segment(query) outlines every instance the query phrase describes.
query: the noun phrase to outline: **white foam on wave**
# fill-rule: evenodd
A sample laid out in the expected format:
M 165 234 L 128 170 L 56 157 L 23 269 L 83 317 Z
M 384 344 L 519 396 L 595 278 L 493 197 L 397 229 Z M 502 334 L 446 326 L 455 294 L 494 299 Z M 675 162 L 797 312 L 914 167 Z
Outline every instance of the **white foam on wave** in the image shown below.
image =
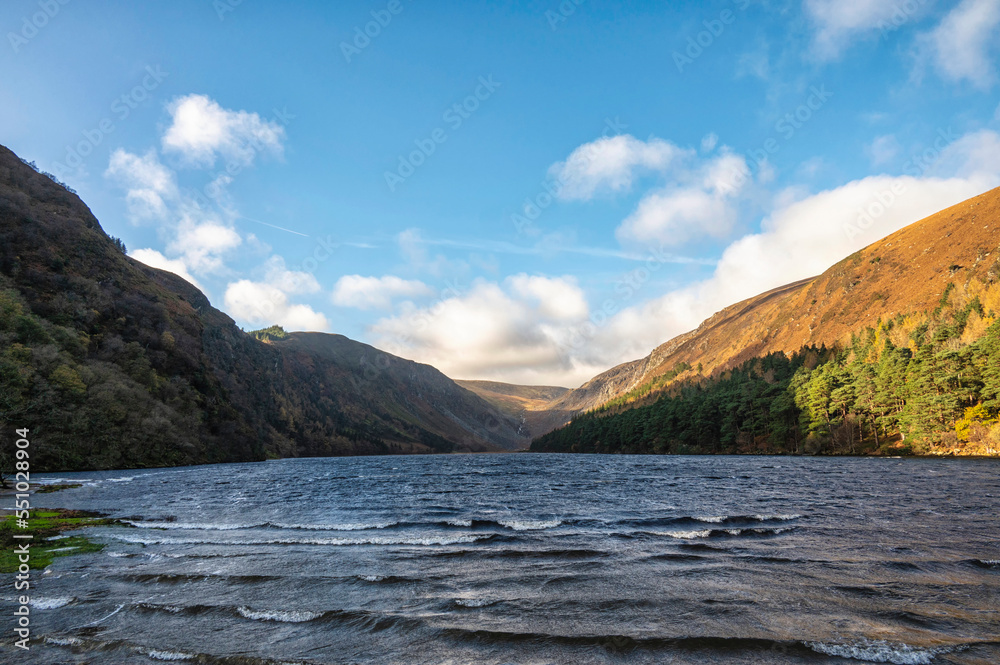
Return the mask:
M 802 516 L 798 514 L 760 514 L 752 516 L 759 521 L 789 521 L 801 518 Z
M 264 523 L 241 524 L 201 523 L 160 522 L 150 521 L 133 521 L 125 520 L 126 523 L 139 528 L 150 529 L 173 530 L 198 530 L 221 531 L 239 530 L 256 528 L 264 526 Z
M 265 621 L 285 623 L 302 623 L 311 621 L 322 616 L 322 613 L 303 611 L 254 610 L 247 607 L 239 607 L 237 610 L 239 614 L 248 619 L 260 621 Z
M 678 539 L 690 540 L 710 537 L 712 532 L 711 530 L 699 530 L 695 531 L 667 532 L 657 532 L 655 535 L 667 536 Z
M 446 522 L 448 525 L 460 527 L 471 527 L 473 523 L 471 519 L 448 519 Z
M 106 480 L 109 482 L 119 483 L 124 482 L 130 482 L 135 480 L 135 476 L 127 476 L 129 477 L 113 478 L 107 478 Z
M 498 520 L 497 523 L 504 527 L 517 531 L 545 530 L 557 527 L 563 523 L 559 520 L 518 520 Z
M 403 536 L 393 537 L 341 538 L 317 539 L 260 539 L 225 541 L 214 541 L 192 538 L 157 538 L 115 534 L 110 537 L 123 542 L 145 545 L 219 545 L 242 546 L 271 545 L 321 545 L 329 546 L 374 545 L 398 546 L 411 545 L 440 545 L 469 544 L 491 536 L 482 535 L 407 537 Z
M 696 516 L 692 518 L 697 521 L 709 523 L 722 523 L 729 518 L 726 516 Z
M 129 558 L 134 556 L 133 554 L 122 552 L 110 551 L 106 553 L 108 557 L 117 558 Z
M 194 654 L 190 654 L 181 652 L 177 652 L 158 650 L 147 650 L 143 652 L 151 659 L 163 661 L 177 661 L 192 660 L 198 657 Z
M 891 643 L 880 640 L 863 640 L 856 643 L 848 644 L 808 643 L 809 647 L 818 653 L 875 663 L 890 663 L 894 665 L 930 665 L 936 656 L 953 650 L 948 648 L 931 649 L 916 647 L 900 643 Z
M 363 523 L 331 524 L 299 524 L 269 523 L 265 526 L 270 526 L 278 529 L 295 530 L 341 531 L 379 530 L 389 528 L 398 524 L 398 522 L 387 521 L 385 522 Z
M 65 606 L 72 602 L 75 598 L 71 597 L 62 597 L 40 598 L 30 598 L 30 605 L 34 608 L 40 610 L 46 610 L 57 609 Z
M 464 607 L 476 608 L 481 607 L 485 607 L 493 604 L 498 601 L 482 598 L 461 598 L 455 600 L 455 604 Z
M 166 612 L 174 614 L 178 614 L 184 612 L 184 608 L 176 606 L 155 604 L 153 603 L 140 603 L 139 607 L 153 610 Z
M 78 638 L 72 637 L 55 637 L 47 636 L 43 638 L 46 643 L 52 644 L 58 646 L 75 646 L 82 645 L 83 641 Z
M 379 575 L 359 575 L 358 578 L 364 581 L 371 582 L 380 582 L 386 580 L 385 576 Z

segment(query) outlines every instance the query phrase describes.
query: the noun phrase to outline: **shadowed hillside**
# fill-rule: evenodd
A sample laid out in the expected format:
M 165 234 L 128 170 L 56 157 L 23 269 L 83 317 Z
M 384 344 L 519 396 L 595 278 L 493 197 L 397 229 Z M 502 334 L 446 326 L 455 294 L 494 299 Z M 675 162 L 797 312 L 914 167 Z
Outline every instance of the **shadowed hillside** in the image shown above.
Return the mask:
M 504 413 L 519 420 L 521 427 L 521 432 L 527 436 L 543 434 L 560 425 L 569 418 L 549 408 L 551 403 L 570 391 L 566 388 L 547 386 L 522 386 L 490 381 L 460 380 L 456 383 L 477 394 Z
M 511 449 L 526 445 L 515 421 L 430 367 L 400 359 L 339 336 L 301 335 L 265 342 L 241 331 L 229 317 L 213 307 L 199 290 L 175 275 L 143 265 L 123 254 L 121 244 L 107 236 L 87 206 L 74 194 L 0 146 L 0 425 L 6 433 L 15 427 L 32 429 L 32 470 L 116 468 L 253 460 L 265 457 Z

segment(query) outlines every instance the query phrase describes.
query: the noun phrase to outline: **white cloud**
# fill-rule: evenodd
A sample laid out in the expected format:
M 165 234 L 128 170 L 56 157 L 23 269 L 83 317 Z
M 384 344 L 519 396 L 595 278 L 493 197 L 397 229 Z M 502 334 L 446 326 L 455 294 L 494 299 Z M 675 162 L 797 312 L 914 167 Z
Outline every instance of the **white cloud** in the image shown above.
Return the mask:
M 288 294 L 295 295 L 316 293 L 321 290 L 319 282 L 311 272 L 288 270 L 283 258 L 277 255 L 271 257 L 264 265 L 266 282 Z
M 477 282 L 466 294 L 452 296 L 428 308 L 410 307 L 377 323 L 372 332 L 380 345 L 393 352 L 435 365 L 456 378 L 488 378 L 519 383 L 540 383 L 575 386 L 616 364 L 641 357 L 676 335 L 695 329 L 704 319 L 727 306 L 770 289 L 821 273 L 838 261 L 876 240 L 953 204 L 1000 185 L 1000 134 L 986 130 L 963 136 L 944 149 L 931 174 L 869 177 L 818 193 L 792 188 L 778 194 L 760 229 L 731 243 L 723 253 L 711 278 L 661 295 L 651 291 L 649 275 L 622 294 L 615 285 L 615 314 L 607 318 L 588 311 L 584 293 L 572 279 L 517 275 L 501 283 Z M 709 193 L 719 169 L 702 169 L 700 181 L 693 182 Z
M 675 170 L 671 175 L 672 183 L 644 197 L 630 216 L 623 221 L 616 234 L 622 243 L 645 244 L 651 241 L 672 246 L 678 246 L 701 236 L 722 238 L 732 231 L 737 221 L 737 197 L 750 181 L 750 170 L 744 158 L 730 153 L 723 154 L 686 170 Z
M 257 113 L 224 109 L 215 101 L 204 95 L 193 94 L 173 100 L 168 108 L 173 120 L 162 138 L 163 151 L 177 153 L 188 163 L 197 166 L 212 166 L 218 157 L 245 166 L 253 162 L 256 155 L 264 151 L 279 155 L 283 152 L 284 129 L 279 124 L 262 119 Z
M 691 153 L 665 141 L 653 138 L 646 142 L 641 141 L 630 135 L 620 135 L 608 138 L 602 138 L 579 147 L 565 161 L 554 164 L 550 169 L 550 176 L 562 184 L 559 194 L 560 198 L 588 200 L 603 189 L 615 192 L 628 191 L 636 175 L 643 171 L 663 171 L 677 159 Z
M 804 8 L 816 30 L 812 46 L 814 55 L 822 61 L 834 60 L 839 57 L 855 37 L 878 30 L 886 24 L 890 25 L 894 15 L 902 11 L 898 4 L 885 0 L 805 0 Z M 909 16 L 904 13 L 904 19 L 909 20 Z
M 995 50 L 1000 37 L 996 30 L 1000 24 L 1000 2 L 996 0 L 964 0 L 949 13 L 934 30 L 921 36 L 920 42 L 926 54 L 931 56 L 936 68 L 946 79 L 957 82 L 967 80 L 983 90 L 992 87 L 997 77 L 991 58 L 991 49 Z
M 711 278 L 619 312 L 606 326 L 593 332 L 587 350 L 593 363 L 615 364 L 647 353 L 654 347 L 697 326 L 701 321 L 724 307 L 773 288 L 822 273 L 839 260 L 889 234 L 949 206 L 1000 185 L 1000 135 L 988 130 L 964 136 L 945 149 L 935 165 L 935 176 L 873 176 L 813 195 L 792 192 L 777 198 L 779 204 L 763 222 L 761 231 L 736 240 L 725 250 Z
M 240 280 L 228 285 L 224 299 L 227 312 L 237 320 L 264 327 L 276 324 L 293 331 L 325 331 L 330 327 L 326 317 L 306 305 L 291 303 L 287 294 L 280 289 L 267 283 Z
M 654 172 L 667 181 L 665 185 L 646 194 L 635 210 L 618 228 L 617 237 L 622 243 L 641 245 L 653 241 L 677 246 L 704 235 L 720 238 L 731 232 L 737 219 L 737 198 L 753 180 L 745 158 L 734 154 L 724 145 L 714 157 L 699 157 L 696 151 L 682 148 L 664 140 L 653 138 L 645 142 L 627 134 L 598 140 L 575 150 L 566 161 L 553 164 L 549 173 L 563 184 L 559 197 L 566 199 L 589 199 L 600 190 L 623 191 L 631 188 L 634 176 L 641 170 Z M 718 145 L 718 136 L 709 133 L 701 142 L 701 152 L 712 153 Z M 761 168 L 761 174 L 770 173 L 770 168 Z
M 226 311 L 237 320 L 256 326 L 280 325 L 290 330 L 324 331 L 330 328 L 328 319 L 307 305 L 292 303 L 289 296 L 320 292 L 320 286 L 314 275 L 307 272 L 288 270 L 282 257 L 273 256 L 261 266 L 265 278 L 261 282 L 243 279 L 229 284 L 224 297 Z
M 364 277 L 360 275 L 345 275 L 338 280 L 333 290 L 332 299 L 335 304 L 342 307 L 350 307 L 364 310 L 373 309 L 392 310 L 393 300 L 399 298 L 418 298 L 432 296 L 435 291 L 423 282 L 416 280 L 406 280 L 391 275 L 380 277 Z
M 189 214 L 184 214 L 174 230 L 175 236 L 166 248 L 169 253 L 179 255 L 191 271 L 198 273 L 220 272 L 224 265 L 223 260 L 225 256 L 242 244 L 242 238 L 233 227 L 216 219 L 197 219 Z
M 576 279 L 571 277 L 553 278 L 520 274 L 508 278 L 509 290 L 526 302 L 533 302 L 539 314 L 548 319 L 559 321 L 572 321 L 586 318 L 589 309 L 583 293 L 577 284 Z
M 409 307 L 396 316 L 379 321 L 372 330 L 379 346 L 399 355 L 434 365 L 452 378 L 485 378 L 533 384 L 562 380 L 581 382 L 596 372 L 597 367 L 581 366 L 570 357 L 570 334 L 589 315 L 584 295 L 573 278 L 520 275 L 511 276 L 501 284 L 478 280 L 467 293 L 450 296 L 426 308 Z
M 138 261 L 151 267 L 160 269 L 177 275 L 190 283 L 200 290 L 204 290 L 200 283 L 191 275 L 184 261 L 180 259 L 170 259 L 166 257 L 158 251 L 148 248 L 132 251 L 129 255 Z
M 154 150 L 150 150 L 141 157 L 118 148 L 111 156 L 105 175 L 118 181 L 126 190 L 126 201 L 130 219 L 135 223 L 147 220 L 162 220 L 168 216 L 168 201 L 177 197 L 177 187 L 173 171 L 161 164 Z
M 866 152 L 873 166 L 881 166 L 892 162 L 900 152 L 900 147 L 895 135 L 884 135 L 876 138 L 870 145 L 866 147 Z

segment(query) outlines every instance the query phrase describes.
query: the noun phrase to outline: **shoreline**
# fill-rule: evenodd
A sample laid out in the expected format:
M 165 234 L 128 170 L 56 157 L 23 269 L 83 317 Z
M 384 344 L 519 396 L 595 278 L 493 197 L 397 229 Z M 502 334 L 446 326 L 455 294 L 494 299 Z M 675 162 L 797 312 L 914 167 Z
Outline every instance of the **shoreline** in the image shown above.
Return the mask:
M 27 519 L 23 521 L 18 519 L 13 509 L 3 506 L 4 514 L 0 520 L 0 574 L 17 574 L 21 565 L 27 564 L 29 570 L 45 569 L 52 564 L 55 558 L 102 551 L 106 545 L 92 541 L 82 534 L 70 535 L 66 533 L 85 529 L 89 527 L 114 524 L 128 526 L 128 524 L 99 512 L 62 508 L 43 508 L 31 507 Z M 44 494 L 82 486 L 82 484 L 68 484 L 49 486 L 33 482 L 29 494 Z M 12 496 L 17 492 L 12 488 L 0 490 L 0 497 Z M 18 557 L 27 555 L 28 562 Z

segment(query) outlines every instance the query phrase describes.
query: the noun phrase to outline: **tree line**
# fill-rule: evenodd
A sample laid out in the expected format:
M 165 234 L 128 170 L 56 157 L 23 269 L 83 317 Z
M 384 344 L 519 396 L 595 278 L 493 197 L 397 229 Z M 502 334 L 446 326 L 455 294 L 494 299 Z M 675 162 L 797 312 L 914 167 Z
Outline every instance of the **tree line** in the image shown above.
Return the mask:
M 709 377 L 677 367 L 670 374 L 681 377 L 640 406 L 613 402 L 578 417 L 567 426 L 537 439 L 530 449 L 542 452 L 689 454 L 753 453 L 828 454 L 996 454 L 1000 447 L 1000 322 L 979 296 L 954 298 L 954 285 L 949 285 L 934 312 L 899 316 L 855 332 L 848 341 L 830 347 L 807 346 L 792 354 L 772 353 Z M 991 303 L 996 300 L 998 286 L 987 292 Z

